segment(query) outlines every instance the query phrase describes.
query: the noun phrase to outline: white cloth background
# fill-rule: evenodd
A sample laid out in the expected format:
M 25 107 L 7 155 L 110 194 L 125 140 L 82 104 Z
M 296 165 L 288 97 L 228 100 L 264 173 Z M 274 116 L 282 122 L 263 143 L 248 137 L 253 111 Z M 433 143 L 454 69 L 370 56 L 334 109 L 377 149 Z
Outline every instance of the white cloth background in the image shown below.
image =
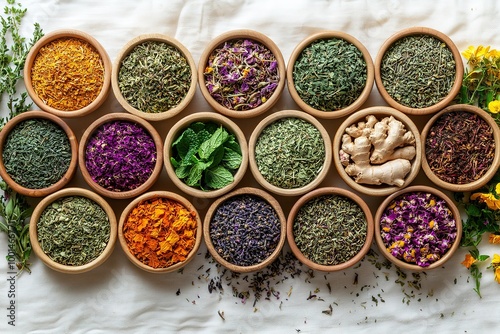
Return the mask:
M 208 281 L 217 275 L 215 268 L 204 256 L 206 248 L 202 245 L 198 256 L 180 273 L 155 275 L 141 271 L 128 261 L 118 243 L 113 254 L 104 265 L 90 272 L 79 275 L 66 275 L 51 270 L 33 256 L 32 274 L 24 274 L 16 279 L 15 291 L 16 327 L 8 325 L 9 287 L 6 261 L 0 258 L 0 333 L 102 333 L 107 332 L 154 333 L 163 332 L 294 333 L 339 332 L 382 333 L 396 330 L 400 333 L 478 333 L 497 330 L 500 326 L 499 310 L 500 286 L 494 281 L 493 273 L 483 268 L 482 299 L 477 296 L 467 270 L 460 263 L 467 251 L 462 249 L 442 268 L 427 272 L 420 280 L 421 289 L 409 287 L 410 273 L 400 286 L 395 268 L 379 270 L 366 259 L 360 265 L 341 272 L 327 274 L 315 271 L 313 278 L 307 275 L 303 266 L 301 275 L 293 278 L 288 274 L 276 278 L 282 282 L 272 284 L 281 297 L 260 300 L 254 308 L 252 298 L 245 302 L 233 295 L 230 287 L 226 286 L 223 293 L 208 291 Z M 25 0 L 21 3 L 29 10 L 23 24 L 23 34 L 30 37 L 33 22 L 39 22 L 46 33 L 58 29 L 79 29 L 92 35 L 104 46 L 112 60 L 130 39 L 142 33 L 163 33 L 174 37 L 188 47 L 197 63 L 205 46 L 216 36 L 229 30 L 247 28 L 259 31 L 269 36 L 281 49 L 286 62 L 295 46 L 309 35 L 321 30 L 339 30 L 353 35 L 367 47 L 374 59 L 382 43 L 393 33 L 410 26 L 427 26 L 447 34 L 462 51 L 469 45 L 487 44 L 500 49 L 500 38 L 497 27 L 500 3 L 496 1 L 404 1 L 400 0 L 296 1 L 292 0 L 252 1 L 225 0 L 217 1 L 200 0 L 144 1 L 120 0 Z M 79 120 L 67 120 L 79 138 L 94 119 L 106 113 L 123 111 L 111 93 L 105 104 L 96 112 Z M 175 118 L 154 124 L 164 139 L 173 122 L 193 112 L 211 110 L 198 90 L 190 107 Z M 164 172 L 153 188 L 179 192 Z M 272 111 L 297 108 L 285 90 L 282 97 Z M 237 121 L 249 137 L 252 129 L 266 114 L 253 120 Z M 332 185 L 345 187 L 332 167 L 323 186 Z M 384 104 L 375 87 L 365 107 Z M 211 202 L 188 197 L 203 215 Z M 341 120 L 322 121 L 332 137 Z M 286 213 L 297 198 L 278 197 Z M 374 213 L 381 199 L 363 196 Z M 500 253 L 499 249 L 482 242 L 481 249 L 486 254 Z M 249 171 L 240 185 L 258 186 Z M 87 187 L 79 171 L 70 185 Z M 127 201 L 110 201 L 119 216 Z M 7 253 L 7 237 L 0 235 L 0 254 Z M 427 178 L 421 172 L 413 184 L 429 184 Z M 420 129 L 429 117 L 413 117 Z M 332 305 L 332 315 L 321 312 L 328 309 Z M 241 291 L 246 282 L 239 277 Z M 8 114 L 3 105 L 1 115 Z M 224 320 L 217 314 L 224 311 Z M 318 297 L 309 299 L 311 293 Z M 358 284 L 353 284 L 357 275 Z

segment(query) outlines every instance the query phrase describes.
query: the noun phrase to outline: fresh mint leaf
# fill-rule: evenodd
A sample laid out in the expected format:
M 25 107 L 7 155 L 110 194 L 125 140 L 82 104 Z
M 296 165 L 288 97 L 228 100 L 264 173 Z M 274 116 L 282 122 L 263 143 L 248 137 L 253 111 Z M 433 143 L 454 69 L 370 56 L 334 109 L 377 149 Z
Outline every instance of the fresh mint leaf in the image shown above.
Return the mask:
M 219 127 L 212 135 L 209 139 L 202 143 L 201 144 L 198 150 L 198 154 L 201 159 L 208 159 L 213 152 L 220 146 L 224 144 L 228 137 L 228 133 L 223 127 Z
M 220 189 L 233 182 L 234 178 L 231 172 L 222 166 L 215 166 L 217 167 L 210 168 L 206 170 L 204 180 L 207 187 L 214 189 Z
M 208 160 L 211 162 L 211 166 L 216 166 L 220 164 L 224 156 L 224 152 L 225 152 L 224 146 L 218 146 L 210 156 Z
M 183 160 L 189 159 L 191 155 L 195 153 L 198 148 L 197 136 L 195 132 L 191 128 L 187 128 L 174 142 L 171 147 L 176 150 L 179 157 Z
M 236 169 L 240 167 L 242 160 L 242 155 L 237 152 L 236 152 L 230 148 L 226 147 L 224 147 L 224 154 L 222 158 L 223 166 L 229 169 Z
M 181 165 L 176 168 L 175 167 L 175 172 L 176 176 L 180 179 L 183 179 L 189 176 L 192 166 L 185 165 Z
M 241 156 L 241 148 L 240 146 L 233 135 L 231 133 L 228 138 L 226 142 L 225 141 L 224 146 L 240 154 Z
M 195 164 L 190 168 L 189 173 L 185 181 L 187 185 L 192 187 L 195 186 L 199 186 L 203 171 L 202 165 L 200 164 Z
M 208 132 L 205 128 L 197 133 L 197 137 L 198 143 L 202 143 L 210 139 L 212 133 Z
M 205 129 L 205 123 L 198 121 L 200 122 L 195 122 L 190 125 L 189 128 L 193 130 L 195 133 L 199 133 L 201 131 Z

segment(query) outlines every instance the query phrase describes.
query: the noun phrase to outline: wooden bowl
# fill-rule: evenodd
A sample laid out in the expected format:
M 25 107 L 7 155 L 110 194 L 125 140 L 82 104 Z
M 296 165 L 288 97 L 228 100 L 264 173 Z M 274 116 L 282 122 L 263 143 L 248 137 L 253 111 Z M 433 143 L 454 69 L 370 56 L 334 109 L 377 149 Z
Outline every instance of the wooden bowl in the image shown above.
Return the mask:
M 144 34 L 136 37 L 131 40 L 122 48 L 113 64 L 111 80 L 112 89 L 116 98 L 120 104 L 126 111 L 149 121 L 161 121 L 172 117 L 178 114 L 188 106 L 195 94 L 197 82 L 197 75 L 195 62 L 190 52 L 184 45 L 174 38 L 161 34 Z M 190 68 L 191 72 L 189 84 L 189 88 L 185 96 L 179 104 L 172 108 L 163 112 L 155 113 L 144 112 L 131 105 L 123 95 L 120 89 L 118 77 L 123 60 L 127 57 L 134 48 L 146 42 L 157 42 L 164 43 L 173 47 L 179 51 L 185 58 Z
M 486 111 L 474 106 L 462 104 L 457 104 L 448 107 L 442 110 L 432 117 L 425 125 L 421 135 L 422 149 L 422 168 L 427 177 L 435 184 L 441 188 L 455 192 L 465 192 L 478 189 L 487 184 L 494 176 L 500 166 L 500 130 L 494 120 Z M 430 131 L 435 122 L 442 116 L 451 112 L 466 112 L 478 115 L 492 128 L 495 145 L 495 154 L 492 162 L 486 173 L 481 177 L 473 182 L 461 184 L 456 184 L 448 182 L 438 177 L 431 168 L 427 159 L 426 148 L 426 141 Z M 458 134 L 462 133 L 464 129 L 458 128 L 456 130 Z
M 112 254 L 116 240 L 117 230 L 117 223 L 115 213 L 109 204 L 100 196 L 89 190 L 81 188 L 65 188 L 42 199 L 35 208 L 31 217 L 29 231 L 32 248 L 37 257 L 41 259 L 43 263 L 53 270 L 64 273 L 73 274 L 83 273 L 91 270 L 103 264 L 108 258 Z M 51 259 L 43 250 L 38 239 L 38 229 L 37 225 L 39 220 L 45 209 L 55 201 L 62 198 L 70 196 L 85 197 L 97 203 L 104 210 L 108 217 L 110 226 L 110 234 L 108 243 L 100 255 L 92 261 L 80 266 L 72 266 L 59 263 Z
M 232 190 L 243 178 L 248 166 L 248 145 L 244 134 L 237 124 L 225 116 L 212 112 L 199 112 L 186 116 L 172 126 L 166 137 L 164 147 L 164 162 L 167 173 L 172 182 L 182 191 L 187 194 L 199 198 L 216 198 Z M 177 176 L 171 161 L 172 155 L 172 145 L 185 129 L 194 122 L 202 122 L 204 123 L 211 122 L 222 125 L 229 133 L 234 135 L 241 148 L 242 160 L 240 166 L 234 176 L 233 182 L 219 189 L 209 190 L 203 190 L 197 187 L 192 187 L 188 185 L 181 179 Z
M 60 118 L 52 114 L 42 111 L 26 111 L 8 121 L 0 133 L 0 176 L 13 190 L 20 194 L 30 197 L 43 197 L 55 192 L 68 184 L 74 175 L 77 167 L 78 151 L 78 142 L 71 128 Z M 67 135 L 71 148 L 72 156 L 68 169 L 59 181 L 48 187 L 40 189 L 32 189 L 22 186 L 14 181 L 10 175 L 6 171 L 3 158 L 4 146 L 9 133 L 20 123 L 30 119 L 41 119 L 48 120 L 58 125 Z
M 312 35 L 303 40 L 293 51 L 289 60 L 287 70 L 287 82 L 288 90 L 291 96 L 301 109 L 318 118 L 331 119 L 338 118 L 346 116 L 359 109 L 367 100 L 372 90 L 374 82 L 374 68 L 373 61 L 366 47 L 358 40 L 352 36 L 346 33 L 337 31 L 324 31 Z M 314 108 L 303 100 L 300 96 L 296 88 L 293 75 L 294 69 L 296 62 L 301 56 L 303 51 L 316 41 L 330 39 L 339 40 L 343 40 L 355 46 L 361 53 L 366 64 L 366 82 L 362 91 L 354 102 L 339 109 L 326 111 Z
M 152 125 L 144 119 L 134 115 L 125 113 L 111 113 L 103 116 L 94 121 L 85 131 L 81 139 L 81 144 L 78 151 L 79 161 L 79 166 L 85 181 L 95 191 L 101 195 L 109 198 L 118 199 L 126 199 L 138 196 L 146 191 L 156 182 L 160 175 L 162 169 L 163 159 L 163 154 L 162 141 L 160 135 Z M 133 189 L 125 191 L 115 191 L 107 189 L 93 180 L 86 166 L 86 151 L 87 145 L 97 129 L 103 125 L 115 121 L 123 121 L 133 123 L 142 126 L 150 136 L 154 142 L 156 147 L 156 162 L 152 173 L 148 179 L 141 185 Z
M 392 194 L 383 201 L 377 210 L 374 221 L 375 223 L 375 230 L 374 234 L 376 243 L 382 254 L 395 265 L 400 268 L 415 271 L 425 271 L 440 267 L 451 258 L 460 245 L 460 242 L 462 234 L 462 220 L 458 209 L 451 199 L 439 190 L 435 188 L 421 185 L 419 186 L 411 186 Z M 382 215 L 391 201 L 405 194 L 413 193 L 415 192 L 422 192 L 431 194 L 445 201 L 453 216 L 456 224 L 456 238 L 451 246 L 443 256 L 438 260 L 425 267 L 410 263 L 399 259 L 390 253 L 385 245 L 381 235 L 381 228 L 380 223 Z
M 360 261 L 370 249 L 373 238 L 374 229 L 373 218 L 370 210 L 368 206 L 359 196 L 348 190 L 334 187 L 325 187 L 316 189 L 299 198 L 295 203 L 290 211 L 287 221 L 287 239 L 291 249 L 296 258 L 311 269 L 326 272 L 330 272 L 342 270 L 352 266 Z M 339 196 L 349 199 L 358 205 L 364 213 L 366 220 L 366 239 L 363 245 L 357 254 L 345 262 L 334 265 L 329 265 L 319 264 L 306 257 L 299 248 L 295 242 L 294 227 L 294 222 L 300 209 L 311 200 L 323 196 Z
M 305 194 L 318 186 L 325 178 L 331 165 L 332 156 L 331 147 L 331 142 L 328 133 L 321 123 L 314 117 L 304 112 L 295 110 L 285 110 L 273 113 L 265 118 L 256 126 L 251 135 L 249 142 L 249 157 L 250 169 L 254 177 L 259 184 L 267 190 L 275 194 L 285 196 L 297 196 Z M 323 167 L 314 180 L 304 186 L 297 188 L 292 188 L 288 189 L 279 187 L 268 182 L 261 173 L 257 164 L 255 156 L 255 147 L 260 135 L 265 128 L 274 122 L 284 118 L 298 118 L 306 121 L 315 126 L 322 136 L 325 148 L 325 153 Z
M 234 30 L 221 34 L 210 42 L 203 52 L 198 65 L 198 77 L 200 89 L 204 97 L 211 107 L 225 116 L 236 118 L 249 118 L 257 116 L 267 111 L 274 106 L 280 97 L 285 85 L 286 69 L 282 54 L 277 45 L 269 38 L 265 35 L 256 31 L 243 29 L 241 30 Z M 278 84 L 273 93 L 268 100 L 255 108 L 243 111 L 238 111 L 225 107 L 213 98 L 206 86 L 204 73 L 208 63 L 209 58 L 217 47 L 226 42 L 238 39 L 248 39 L 260 43 L 272 52 L 277 62 L 279 78 Z
M 112 66 L 108 54 L 99 42 L 87 33 L 81 31 L 68 29 L 54 31 L 47 34 L 38 41 L 30 50 L 27 56 L 24 69 L 24 82 L 28 93 L 31 98 L 38 107 L 45 111 L 63 118 L 72 118 L 84 116 L 94 111 L 101 106 L 108 96 L 110 89 L 110 82 Z M 64 38 L 72 38 L 81 40 L 88 43 L 98 52 L 104 71 L 104 75 L 102 87 L 100 92 L 94 100 L 89 104 L 76 110 L 63 110 L 57 109 L 49 105 L 40 98 L 33 87 L 32 74 L 34 63 L 41 49 L 48 44 L 56 40 Z M 69 78 L 75 81 L 80 79 Z
M 275 261 L 281 252 L 286 240 L 286 218 L 278 201 L 273 196 L 262 190 L 250 187 L 244 187 L 233 191 L 217 199 L 209 208 L 205 217 L 203 228 L 204 239 L 208 250 L 214 259 L 223 266 L 234 272 L 245 273 L 258 271 L 263 269 Z M 215 248 L 210 235 L 210 228 L 212 220 L 214 216 L 221 204 L 230 199 L 242 195 L 248 195 L 256 197 L 265 201 L 273 208 L 279 219 L 281 233 L 278 244 L 272 253 L 263 261 L 254 265 L 244 266 L 232 263 L 224 259 Z M 235 212 L 237 215 L 239 212 Z
M 119 219 L 118 232 L 118 237 L 120 245 L 128 259 L 139 268 L 150 273 L 166 273 L 178 271 L 190 262 L 196 255 L 202 239 L 202 221 L 195 207 L 185 198 L 175 193 L 164 191 L 154 191 L 143 194 L 131 201 L 123 211 Z M 184 261 L 176 263 L 168 267 L 162 268 L 154 268 L 140 261 L 135 255 L 131 253 L 123 232 L 124 225 L 131 211 L 142 202 L 155 198 L 161 198 L 171 200 L 180 204 L 188 210 L 194 213 L 196 217 L 197 226 L 196 233 L 196 240 L 193 248 L 189 253 Z
M 418 128 L 408 116 L 397 110 L 390 107 L 379 106 L 362 109 L 356 112 L 348 117 L 339 127 L 335 135 L 333 142 L 333 157 L 336 170 L 345 183 L 353 189 L 361 193 L 372 196 L 386 196 L 399 190 L 409 185 L 416 177 L 420 171 L 422 151 L 420 136 Z M 376 185 L 364 184 L 356 182 L 354 178 L 347 174 L 345 168 L 342 164 L 341 154 L 342 140 L 346 128 L 365 120 L 368 115 L 374 115 L 379 121 L 385 117 L 392 116 L 403 124 L 406 130 L 412 132 L 415 139 L 415 156 L 411 161 L 411 169 L 404 178 L 404 182 L 401 186 L 385 184 Z
M 443 33 L 433 29 L 425 27 L 411 27 L 397 32 L 384 42 L 375 60 L 375 82 L 382 97 L 390 106 L 407 114 L 416 115 L 425 115 L 434 113 L 450 104 L 458 94 L 460 90 L 464 73 L 464 68 L 460 52 L 451 39 Z M 420 35 L 427 35 L 443 42 L 453 55 L 456 70 L 453 84 L 446 96 L 436 103 L 425 107 L 421 107 L 402 104 L 389 94 L 382 81 L 382 62 L 386 53 L 391 47 L 397 41 L 410 36 L 417 36 Z

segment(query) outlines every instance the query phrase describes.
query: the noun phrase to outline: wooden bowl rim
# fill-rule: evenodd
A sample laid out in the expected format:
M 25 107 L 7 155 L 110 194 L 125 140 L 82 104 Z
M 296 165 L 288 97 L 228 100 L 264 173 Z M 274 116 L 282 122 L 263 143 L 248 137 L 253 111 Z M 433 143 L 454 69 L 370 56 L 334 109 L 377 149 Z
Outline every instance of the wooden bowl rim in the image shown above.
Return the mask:
M 248 144 L 245 135 L 238 125 L 230 119 L 220 114 L 212 112 L 198 112 L 186 116 L 174 124 L 167 134 L 164 144 L 164 164 L 168 175 L 172 182 L 182 191 L 192 196 L 199 198 L 215 198 L 223 195 L 235 188 L 243 178 L 248 166 Z M 203 122 L 212 122 L 223 125 L 227 131 L 235 136 L 240 146 L 242 154 L 242 161 L 237 171 L 234 175 L 234 179 L 232 183 L 220 189 L 205 191 L 197 188 L 191 187 L 186 184 L 182 180 L 178 178 L 170 161 L 172 154 L 172 144 L 182 130 L 186 129 L 191 124 L 198 121 Z
M 210 105 L 214 109 L 218 112 L 228 117 L 237 118 L 251 118 L 263 114 L 274 106 L 279 99 L 286 83 L 286 68 L 283 56 L 280 50 L 273 40 L 258 31 L 247 29 L 239 29 L 226 32 L 218 36 L 211 40 L 202 53 L 198 66 L 198 77 L 200 90 L 205 99 Z M 244 111 L 236 111 L 225 107 L 218 103 L 210 94 L 205 85 L 204 72 L 209 57 L 215 49 L 221 44 L 226 41 L 235 40 L 233 39 L 247 38 L 260 43 L 270 50 L 276 58 L 278 66 L 279 79 L 278 84 L 274 92 L 267 101 L 256 108 Z
M 462 234 L 462 224 L 460 212 L 457 207 L 449 197 L 441 191 L 432 187 L 421 185 L 414 185 L 401 190 L 390 195 L 381 203 L 376 212 L 374 220 L 375 230 L 374 235 L 377 246 L 382 254 L 395 265 L 401 268 L 414 271 L 425 271 L 440 267 L 451 258 L 460 245 L 460 242 Z M 457 235 L 452 247 L 444 254 L 442 258 L 426 267 L 422 267 L 415 264 L 411 264 L 398 259 L 388 252 L 381 237 L 380 228 L 380 220 L 383 213 L 390 202 L 401 195 L 414 192 L 421 192 L 430 193 L 444 200 L 451 211 L 456 223 Z
M 167 35 L 156 33 L 148 33 L 139 35 L 127 42 L 119 52 L 114 62 L 112 67 L 111 84 L 113 92 L 120 105 L 128 112 L 134 115 L 150 121 L 162 121 L 173 117 L 185 109 L 193 99 L 196 91 L 197 81 L 197 76 L 196 65 L 191 53 L 180 41 Z M 191 70 L 190 88 L 181 102 L 176 106 L 166 111 L 159 113 L 148 113 L 137 109 L 128 103 L 122 94 L 118 84 L 118 76 L 122 61 L 135 47 L 149 41 L 156 41 L 171 45 L 181 52 L 186 59 Z
M 157 274 L 167 273 L 177 271 L 189 263 L 196 255 L 201 243 L 202 237 L 202 222 L 199 213 L 193 204 L 185 198 L 177 193 L 166 191 L 150 191 L 139 196 L 130 202 L 122 212 L 119 219 L 118 228 L 118 232 L 117 232 L 120 245 L 127 258 L 137 267 L 147 272 Z M 174 201 L 182 205 L 190 211 L 195 213 L 197 225 L 195 244 L 185 260 L 177 263 L 165 268 L 154 268 L 147 265 L 135 257 L 129 250 L 128 245 L 123 234 L 123 226 L 131 210 L 143 201 L 160 197 Z
M 274 262 L 281 252 L 286 240 L 286 217 L 279 203 L 272 195 L 261 189 L 250 187 L 244 187 L 235 190 L 219 198 L 211 204 L 204 219 L 203 226 L 203 233 L 206 246 L 209 252 L 217 262 L 230 270 L 235 272 L 244 273 L 255 272 L 261 270 Z M 281 232 L 280 238 L 277 247 L 267 259 L 260 263 L 249 266 L 244 266 L 236 265 L 227 261 L 220 256 L 215 249 L 210 237 L 210 225 L 214 214 L 219 206 L 227 200 L 240 195 L 251 195 L 259 197 L 271 205 L 276 212 L 280 220 Z
M 446 34 L 434 29 L 426 27 L 410 27 L 397 32 L 388 38 L 382 45 L 378 53 L 374 63 L 375 73 L 375 82 L 378 90 L 383 99 L 392 107 L 401 111 L 406 114 L 415 115 L 426 115 L 434 113 L 450 104 L 458 94 L 461 88 L 464 72 L 464 68 L 460 52 L 452 40 Z M 383 85 L 381 77 L 381 66 L 384 55 L 393 43 L 402 38 L 415 35 L 428 35 L 438 39 L 445 43 L 453 55 L 455 62 L 456 74 L 454 83 L 447 96 L 437 103 L 433 105 L 423 108 L 414 108 L 403 105 L 394 100 L 389 94 Z
M 281 196 L 300 196 L 316 188 L 326 177 L 331 166 L 332 158 L 332 151 L 331 140 L 325 127 L 314 117 L 306 112 L 295 110 L 283 110 L 273 113 L 262 120 L 261 120 L 252 132 L 249 142 L 249 164 L 251 172 L 258 183 L 268 191 Z M 325 156 L 322 170 L 318 174 L 315 179 L 305 186 L 298 188 L 287 189 L 278 187 L 270 183 L 263 177 L 258 168 L 255 158 L 255 146 L 260 135 L 265 128 L 274 122 L 284 118 L 299 118 L 304 120 L 316 127 L 322 136 L 325 147 Z
M 404 113 L 391 107 L 381 106 L 376 106 L 360 110 L 349 116 L 338 128 L 334 137 L 333 144 L 333 154 L 334 164 L 339 175 L 349 187 L 361 193 L 372 196 L 387 196 L 409 185 L 417 176 L 420 170 L 421 165 L 422 147 L 419 130 L 412 120 Z M 405 182 L 402 187 L 387 185 L 369 185 L 357 183 L 345 172 L 345 168 L 341 163 L 339 154 L 341 146 L 342 136 L 345 133 L 345 129 L 351 125 L 365 119 L 369 115 L 373 115 L 380 119 L 380 116 L 392 116 L 402 122 L 408 130 L 412 131 L 415 137 L 415 144 L 416 154 L 412 162 L 412 166 L 410 172 L 405 178 Z
M 7 122 L 0 133 L 0 176 L 13 190 L 25 196 L 32 197 L 41 197 L 46 196 L 59 190 L 69 183 L 73 177 L 77 169 L 78 151 L 78 142 L 74 133 L 69 125 L 56 115 L 42 111 L 27 111 L 16 116 Z M 43 119 L 51 121 L 63 129 L 67 136 L 70 144 L 72 157 L 67 171 L 59 181 L 48 187 L 40 189 L 30 189 L 17 184 L 7 172 L 3 160 L 3 151 L 5 142 L 10 132 L 20 123 L 30 119 Z
M 79 167 L 83 177 L 87 184 L 95 191 L 101 195 L 109 198 L 118 199 L 128 199 L 140 195 L 152 187 L 159 177 L 162 169 L 163 161 L 163 143 L 159 134 L 155 128 L 147 121 L 135 115 L 124 113 L 109 113 L 97 119 L 89 126 L 86 129 L 82 136 L 78 152 L 79 160 Z M 151 137 L 155 144 L 157 157 L 154 169 L 148 180 L 138 187 L 134 189 L 126 191 L 113 191 L 106 189 L 93 181 L 91 176 L 85 165 L 85 153 L 88 141 L 99 127 L 102 125 L 114 121 L 124 121 L 138 124 L 146 130 Z
M 287 85 L 289 93 L 296 104 L 303 110 L 316 117 L 326 119 L 334 119 L 346 116 L 354 112 L 360 108 L 370 96 L 374 83 L 374 64 L 368 49 L 357 39 L 353 36 L 344 32 L 338 31 L 328 30 L 313 34 L 301 41 L 292 52 L 287 67 Z M 362 53 L 367 69 L 367 78 L 364 89 L 356 100 L 349 105 L 341 109 L 332 111 L 324 111 L 316 109 L 304 102 L 296 90 L 293 78 L 293 71 L 295 63 L 305 48 L 317 40 L 324 40 L 327 39 L 342 39 L 354 45 Z
M 74 187 L 70 187 L 58 191 L 44 198 L 36 206 L 30 219 L 29 235 L 33 251 L 42 261 L 46 265 L 50 268 L 56 271 L 69 274 L 77 274 L 89 271 L 103 264 L 109 257 L 112 253 L 116 242 L 117 234 L 117 222 L 115 214 L 110 205 L 99 195 L 87 189 Z M 64 265 L 54 261 L 47 255 L 43 251 L 38 241 L 37 226 L 38 221 L 45 208 L 56 200 L 67 196 L 79 196 L 88 198 L 101 206 L 108 216 L 110 227 L 110 237 L 108 243 L 103 251 L 97 258 L 90 262 L 79 266 L 72 266 Z
M 104 48 L 94 37 L 87 33 L 76 29 L 60 29 L 51 32 L 45 35 L 39 40 L 35 44 L 30 50 L 25 61 L 25 66 L 23 70 L 24 81 L 26 89 L 30 97 L 37 106 L 42 110 L 62 118 L 75 118 L 84 116 L 94 111 L 102 105 L 106 99 L 109 93 L 112 67 L 110 59 L 108 54 Z M 88 105 L 78 110 L 68 111 L 60 110 L 49 106 L 42 101 L 36 93 L 33 88 L 31 76 L 32 67 L 40 49 L 49 43 L 60 38 L 75 38 L 87 42 L 94 47 L 99 54 L 103 64 L 104 72 L 103 84 L 100 92 L 94 101 Z
M 422 168 L 427 177 L 436 185 L 444 189 L 456 192 L 465 192 L 478 189 L 487 184 L 494 176 L 500 165 L 500 130 L 491 116 L 485 111 L 475 106 L 463 104 L 455 104 L 447 107 L 436 114 L 427 122 L 422 131 L 421 136 L 423 154 L 422 155 Z M 443 115 L 452 112 L 460 112 L 460 111 L 472 113 L 477 115 L 487 122 L 489 126 L 493 129 L 493 133 L 495 144 L 495 155 L 491 165 L 487 172 L 479 179 L 473 182 L 465 184 L 455 184 L 444 181 L 435 175 L 428 163 L 425 152 L 426 143 L 426 139 L 429 132 L 434 123 Z
M 373 216 L 370 209 L 364 200 L 359 196 L 353 192 L 342 188 L 334 187 L 322 187 L 308 193 L 298 199 L 291 208 L 287 221 L 287 240 L 292 252 L 298 260 L 310 268 L 317 271 L 330 272 L 343 270 L 352 266 L 359 262 L 367 253 L 370 250 L 374 234 L 374 225 Z M 305 256 L 300 250 L 294 240 L 293 225 L 297 214 L 301 207 L 312 199 L 325 195 L 338 195 L 349 199 L 356 203 L 362 210 L 365 216 L 367 225 L 367 233 L 365 242 L 362 248 L 354 257 L 343 263 L 335 265 L 324 265 L 318 264 L 305 257 Z

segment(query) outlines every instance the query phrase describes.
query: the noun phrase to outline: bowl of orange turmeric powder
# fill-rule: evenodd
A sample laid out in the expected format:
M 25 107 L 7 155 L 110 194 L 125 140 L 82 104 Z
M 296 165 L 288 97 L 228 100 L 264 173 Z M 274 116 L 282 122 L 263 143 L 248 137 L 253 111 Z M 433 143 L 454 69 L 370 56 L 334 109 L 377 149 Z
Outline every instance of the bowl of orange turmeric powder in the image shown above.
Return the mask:
M 166 191 L 151 191 L 136 198 L 124 209 L 119 219 L 118 236 L 121 247 L 130 261 L 142 270 L 153 273 L 166 273 L 176 271 L 188 264 L 196 255 L 202 239 L 202 221 L 195 207 L 185 198 L 175 193 Z
M 27 56 L 24 71 L 24 81 L 28 94 L 37 106 L 45 111 L 64 118 L 80 117 L 95 111 L 105 100 L 110 91 L 111 69 L 111 61 L 105 49 L 94 37 L 82 31 L 67 29 L 57 30 L 47 34 L 34 44 Z

